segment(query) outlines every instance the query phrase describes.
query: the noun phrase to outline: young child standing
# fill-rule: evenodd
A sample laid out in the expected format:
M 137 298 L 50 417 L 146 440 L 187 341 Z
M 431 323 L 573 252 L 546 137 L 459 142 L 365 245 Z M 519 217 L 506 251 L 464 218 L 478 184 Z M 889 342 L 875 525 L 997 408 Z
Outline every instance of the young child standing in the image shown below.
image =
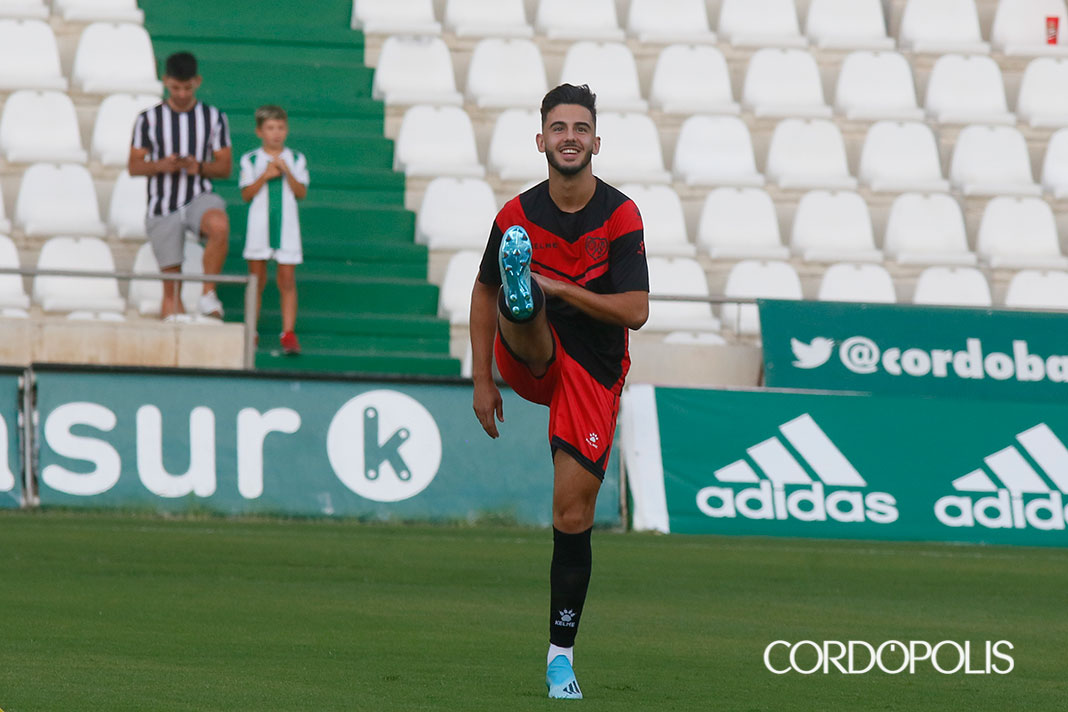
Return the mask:
M 262 310 L 262 296 L 266 285 L 267 261 L 273 258 L 277 263 L 277 283 L 280 295 L 282 326 L 280 341 L 284 354 L 300 354 L 300 346 L 295 333 L 297 309 L 297 293 L 295 279 L 295 265 L 302 263 L 302 247 L 297 202 L 306 196 L 309 177 L 305 156 L 286 147 L 288 120 L 286 112 L 280 106 L 264 105 L 255 111 L 256 135 L 261 141 L 261 147 L 244 154 L 240 161 L 240 186 L 242 199 L 250 204 L 243 257 L 248 261 L 249 272 L 258 277 L 259 297 L 258 315 Z

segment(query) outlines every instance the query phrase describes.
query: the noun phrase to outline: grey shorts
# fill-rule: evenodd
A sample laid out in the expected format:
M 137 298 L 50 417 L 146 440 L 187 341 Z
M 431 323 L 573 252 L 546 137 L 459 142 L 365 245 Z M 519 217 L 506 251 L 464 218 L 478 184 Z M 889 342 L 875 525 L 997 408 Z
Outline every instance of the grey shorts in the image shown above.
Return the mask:
M 208 192 L 199 194 L 188 203 L 172 213 L 164 216 L 147 216 L 146 221 L 146 233 L 160 268 L 163 269 L 182 265 L 184 256 L 185 231 L 190 231 L 199 236 L 202 218 L 207 211 L 215 209 L 225 212 L 226 206 L 225 201 L 215 193 Z

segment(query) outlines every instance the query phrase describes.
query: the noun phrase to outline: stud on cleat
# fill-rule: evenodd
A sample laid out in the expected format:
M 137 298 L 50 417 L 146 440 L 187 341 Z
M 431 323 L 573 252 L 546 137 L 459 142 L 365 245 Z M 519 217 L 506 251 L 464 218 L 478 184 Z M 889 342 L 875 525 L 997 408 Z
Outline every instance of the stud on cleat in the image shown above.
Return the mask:
M 522 321 L 530 318 L 534 312 L 534 301 L 531 285 L 530 267 L 532 252 L 531 240 L 523 227 L 516 225 L 507 229 L 502 237 L 499 252 L 499 263 L 502 285 L 506 301 L 515 320 Z

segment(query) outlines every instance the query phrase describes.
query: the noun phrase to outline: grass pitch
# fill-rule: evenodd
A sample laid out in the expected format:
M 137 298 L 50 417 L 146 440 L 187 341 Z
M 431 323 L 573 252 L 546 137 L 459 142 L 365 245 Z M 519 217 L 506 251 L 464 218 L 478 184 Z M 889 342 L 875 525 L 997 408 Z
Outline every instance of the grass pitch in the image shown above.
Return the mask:
M 586 698 L 583 702 L 548 701 L 543 686 L 550 534 L 526 529 L 370 525 L 327 521 L 174 520 L 105 514 L 8 512 L 0 516 L 0 707 L 7 712 L 171 711 L 528 710 L 568 709 L 599 710 L 1057 710 L 1068 704 L 1068 552 L 1059 550 L 594 533 L 594 573 L 575 666 Z M 1006 675 L 941 675 L 926 668 L 914 675 L 772 675 L 762 665 L 764 647 L 773 640 L 967 640 L 1010 640 L 1016 669 Z

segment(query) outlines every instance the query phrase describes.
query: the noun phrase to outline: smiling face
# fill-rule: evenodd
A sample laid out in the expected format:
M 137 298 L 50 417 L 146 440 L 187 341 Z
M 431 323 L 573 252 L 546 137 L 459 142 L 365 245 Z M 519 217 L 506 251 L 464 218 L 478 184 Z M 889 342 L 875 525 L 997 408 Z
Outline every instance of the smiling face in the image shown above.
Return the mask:
M 548 112 L 541 131 L 536 138 L 539 151 L 545 153 L 549 166 L 563 176 L 571 176 L 576 175 L 588 169 L 593 156 L 599 152 L 600 140 L 595 134 L 595 128 L 592 113 L 586 108 L 576 104 L 560 104 Z

